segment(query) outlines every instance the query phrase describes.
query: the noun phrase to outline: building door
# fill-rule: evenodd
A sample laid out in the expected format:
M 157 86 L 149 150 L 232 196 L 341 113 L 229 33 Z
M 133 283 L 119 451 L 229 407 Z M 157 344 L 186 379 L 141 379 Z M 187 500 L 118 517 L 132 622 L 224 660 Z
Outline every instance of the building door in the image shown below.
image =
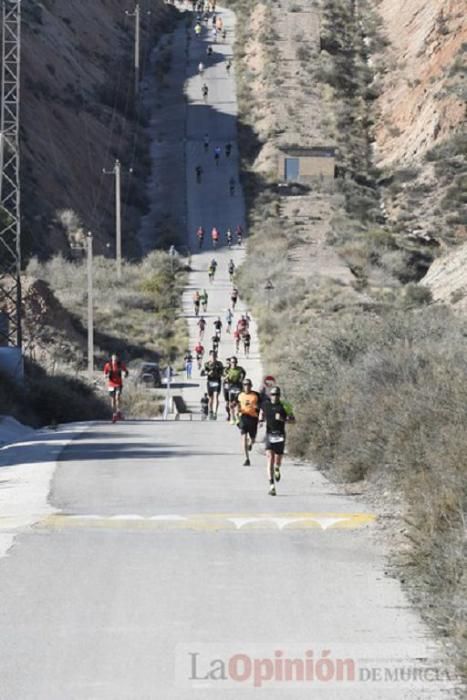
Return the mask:
M 299 178 L 299 158 L 285 158 L 285 180 L 290 181 L 297 182 Z

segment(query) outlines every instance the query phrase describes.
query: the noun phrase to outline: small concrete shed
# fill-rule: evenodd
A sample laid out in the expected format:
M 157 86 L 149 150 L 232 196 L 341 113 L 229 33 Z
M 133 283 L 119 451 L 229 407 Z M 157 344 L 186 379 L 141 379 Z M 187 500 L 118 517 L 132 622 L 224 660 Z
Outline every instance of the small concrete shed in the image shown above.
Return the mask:
M 280 154 L 278 167 L 279 171 L 279 177 L 280 181 L 307 183 L 318 177 L 321 178 L 336 178 L 336 151 L 335 147 L 311 147 L 309 148 L 292 148 Z

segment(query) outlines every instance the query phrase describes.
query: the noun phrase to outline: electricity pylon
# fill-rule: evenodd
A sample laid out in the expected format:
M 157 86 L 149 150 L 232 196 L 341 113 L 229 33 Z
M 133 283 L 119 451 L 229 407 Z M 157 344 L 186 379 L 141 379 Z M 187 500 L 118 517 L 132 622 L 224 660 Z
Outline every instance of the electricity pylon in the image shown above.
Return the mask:
M 21 318 L 21 262 L 20 239 L 21 228 L 20 215 L 20 187 L 19 172 L 20 168 L 19 139 L 21 24 L 21 0 L 2 0 L 2 57 L 0 151 L 0 344 L 22 346 Z

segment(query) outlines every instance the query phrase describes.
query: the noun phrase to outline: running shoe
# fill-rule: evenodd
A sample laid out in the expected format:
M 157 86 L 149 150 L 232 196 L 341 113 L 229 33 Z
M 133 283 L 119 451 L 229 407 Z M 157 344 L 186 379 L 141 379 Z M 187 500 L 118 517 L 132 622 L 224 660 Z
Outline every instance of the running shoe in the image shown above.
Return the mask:
M 250 460 L 248 459 L 246 459 L 243 464 L 243 466 L 251 466 Z
M 279 482 L 281 478 L 281 474 L 280 469 L 279 467 L 276 467 L 274 471 L 275 481 L 278 482 Z
M 276 496 L 276 490 L 274 485 L 271 485 L 269 489 L 269 495 L 274 496 Z

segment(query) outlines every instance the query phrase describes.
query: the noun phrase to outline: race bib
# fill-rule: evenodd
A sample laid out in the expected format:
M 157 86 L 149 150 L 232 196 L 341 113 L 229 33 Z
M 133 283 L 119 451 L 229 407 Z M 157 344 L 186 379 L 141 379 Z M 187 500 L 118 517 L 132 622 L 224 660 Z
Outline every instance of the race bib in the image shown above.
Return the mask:
M 217 381 L 209 381 L 208 384 L 209 387 L 212 388 L 219 388 L 219 382 Z
M 269 434 L 268 439 L 271 444 L 284 442 L 285 438 L 285 436 L 281 435 L 270 435 Z

